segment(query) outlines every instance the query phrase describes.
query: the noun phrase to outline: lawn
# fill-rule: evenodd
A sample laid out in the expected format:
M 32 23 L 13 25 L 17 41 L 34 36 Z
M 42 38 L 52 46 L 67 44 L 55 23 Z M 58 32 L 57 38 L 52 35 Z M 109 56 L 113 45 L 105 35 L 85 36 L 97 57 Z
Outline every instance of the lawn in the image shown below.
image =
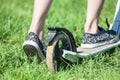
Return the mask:
M 108 52 L 104 55 L 95 56 L 94 58 L 84 59 L 81 63 L 79 62 L 76 64 L 72 65 L 69 69 L 63 70 L 61 69 L 58 73 L 54 74 L 51 73 L 48 69 L 46 65 L 46 62 L 44 61 L 40 64 L 36 64 L 36 59 L 34 59 L 34 62 L 30 64 L 28 61 L 26 56 L 22 48 L 22 44 L 27 34 L 31 22 L 33 6 L 34 0 L 0 0 L 0 80 L 120 80 L 120 48 L 118 47 L 113 50 Z M 70 31 L 71 31 L 74 36 L 77 46 L 79 46 L 81 42 L 82 34 L 83 32 L 86 15 L 85 16 L 86 10 L 86 4 L 87 0 L 54 0 L 50 10 L 47 17 L 45 25 L 45 33 L 44 37 L 46 37 L 48 32 L 47 28 L 50 26 L 54 26 L 66 28 Z M 109 23 L 112 23 L 114 15 L 115 8 L 117 0 L 105 0 L 105 3 L 104 8 L 100 17 L 99 25 L 106 29 L 108 29 L 107 28 L 105 21 L 107 17 L 109 19 Z

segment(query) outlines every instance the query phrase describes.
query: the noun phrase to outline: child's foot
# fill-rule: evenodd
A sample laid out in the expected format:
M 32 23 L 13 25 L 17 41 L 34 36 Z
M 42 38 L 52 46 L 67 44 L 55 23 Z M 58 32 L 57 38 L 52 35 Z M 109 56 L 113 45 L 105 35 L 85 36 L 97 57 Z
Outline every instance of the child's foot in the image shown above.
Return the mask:
M 96 34 L 84 33 L 82 41 L 81 47 L 86 48 L 92 48 L 104 45 L 116 42 L 120 39 L 117 37 L 115 32 L 111 30 L 106 31 L 103 29 L 99 27 L 99 33 Z
M 26 38 L 26 39 L 23 44 L 23 49 L 26 54 L 27 55 L 29 59 L 33 59 L 32 58 L 34 55 L 38 55 L 39 61 L 45 59 L 45 52 L 43 51 L 44 49 L 44 47 L 40 41 L 38 37 L 35 33 L 31 32 L 30 32 Z

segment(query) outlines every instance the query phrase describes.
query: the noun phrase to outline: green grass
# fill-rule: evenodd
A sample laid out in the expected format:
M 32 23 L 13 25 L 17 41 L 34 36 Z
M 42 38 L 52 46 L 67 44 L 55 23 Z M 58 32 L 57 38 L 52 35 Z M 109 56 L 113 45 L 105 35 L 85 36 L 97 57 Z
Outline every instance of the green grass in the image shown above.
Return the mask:
M 26 56 L 22 49 L 22 44 L 29 28 L 31 22 L 33 6 L 33 0 L 0 0 L 0 80 L 120 80 L 120 48 L 115 48 L 112 52 L 110 51 L 105 55 L 96 56 L 93 58 L 88 59 L 84 59 L 82 63 L 78 63 L 65 70 L 61 70 L 57 73 L 55 74 L 51 74 L 46 65 L 45 61 L 44 60 L 41 64 L 37 64 L 35 59 L 33 63 L 29 64 Z M 50 26 L 55 26 L 62 27 L 66 28 L 72 32 L 76 41 L 77 46 L 79 46 L 81 42 L 82 35 L 86 16 L 85 14 L 86 12 L 86 4 L 87 0 L 54 0 L 51 8 L 46 20 L 45 29 L 45 38 L 47 35 L 47 27 Z M 107 28 L 106 23 L 105 25 L 105 20 L 108 16 L 109 22 L 112 23 L 114 13 L 117 0 L 106 0 L 105 3 L 103 11 L 101 16 L 99 25 L 105 27 L 103 28 Z

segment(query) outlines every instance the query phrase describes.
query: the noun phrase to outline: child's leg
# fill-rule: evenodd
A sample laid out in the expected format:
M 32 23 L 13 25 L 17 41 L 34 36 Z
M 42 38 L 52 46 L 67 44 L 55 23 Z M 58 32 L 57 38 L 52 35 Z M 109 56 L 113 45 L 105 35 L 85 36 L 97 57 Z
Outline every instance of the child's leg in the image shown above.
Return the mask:
M 88 0 L 87 11 L 87 16 L 85 26 L 85 33 L 89 33 L 96 34 L 98 31 L 98 21 L 101 11 L 104 1 L 105 0 Z
M 98 21 L 102 8 L 104 1 L 105 0 L 88 0 L 87 15 L 87 17 L 85 25 L 85 33 L 83 35 L 81 47 L 86 48 L 92 48 L 108 44 L 113 43 L 119 40 L 118 39 L 117 37 L 116 39 L 116 33 L 112 31 L 113 32 L 109 31 L 106 31 L 103 29 L 99 27 L 98 26 Z
M 45 59 L 45 53 L 44 49 L 45 51 L 44 47 L 45 48 L 43 44 L 43 31 L 45 19 L 51 3 L 53 1 L 51 0 L 33 0 L 35 1 L 34 5 L 34 9 L 32 21 L 30 29 L 28 34 L 23 44 L 23 49 L 26 54 L 29 58 L 30 60 L 34 60 L 31 58 L 37 54 L 39 61 L 39 62 L 43 59 Z
M 42 42 L 43 40 L 43 32 L 44 24 L 46 17 L 47 14 L 51 4 L 52 0 L 35 0 L 34 4 L 34 8 L 33 17 L 31 25 L 29 32 L 33 32 L 37 34 L 37 35 L 41 35 L 39 37 Z

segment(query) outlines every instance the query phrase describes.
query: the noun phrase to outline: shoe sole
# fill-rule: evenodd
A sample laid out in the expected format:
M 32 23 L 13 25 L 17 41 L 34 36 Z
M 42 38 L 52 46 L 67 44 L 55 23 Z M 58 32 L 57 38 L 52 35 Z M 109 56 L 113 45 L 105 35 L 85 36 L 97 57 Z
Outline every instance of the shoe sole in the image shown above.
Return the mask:
M 114 43 L 118 41 L 119 41 L 119 37 L 118 36 L 113 39 L 109 41 L 102 42 L 102 43 L 90 44 L 81 44 L 81 47 L 84 48 L 93 48 L 101 46 L 108 44 Z
M 42 59 L 41 60 L 45 59 L 45 58 L 40 48 L 39 49 L 39 45 L 35 42 L 31 41 L 25 41 L 23 44 L 23 49 L 26 54 L 28 57 L 28 58 L 33 59 L 31 58 L 37 54 L 38 58 Z
M 81 47 L 84 48 L 93 48 L 101 46 L 106 44 L 108 43 L 103 42 L 105 43 L 101 43 L 91 44 L 81 44 Z

